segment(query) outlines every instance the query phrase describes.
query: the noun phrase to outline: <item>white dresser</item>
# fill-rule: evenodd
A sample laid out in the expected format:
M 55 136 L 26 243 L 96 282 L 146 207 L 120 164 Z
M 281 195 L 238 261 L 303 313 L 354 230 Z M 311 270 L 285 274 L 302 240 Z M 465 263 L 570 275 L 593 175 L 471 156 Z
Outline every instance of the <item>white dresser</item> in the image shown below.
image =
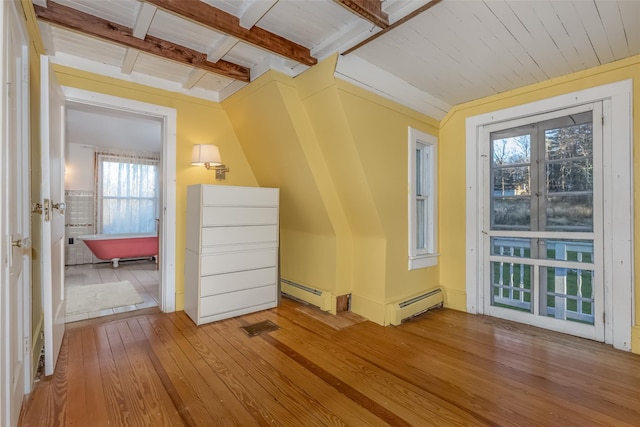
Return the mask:
M 279 189 L 271 188 L 206 185 L 191 185 L 187 191 L 187 213 L 184 299 L 185 311 L 197 325 L 278 306 Z

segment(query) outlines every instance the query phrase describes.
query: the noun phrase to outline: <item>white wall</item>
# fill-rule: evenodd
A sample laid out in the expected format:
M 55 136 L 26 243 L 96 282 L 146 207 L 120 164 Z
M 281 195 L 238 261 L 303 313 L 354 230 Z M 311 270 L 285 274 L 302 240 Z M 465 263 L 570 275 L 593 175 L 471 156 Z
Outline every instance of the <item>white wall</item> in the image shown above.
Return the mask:
M 66 147 L 65 172 L 65 190 L 70 191 L 81 191 L 94 192 L 94 165 L 95 147 L 74 143 L 68 143 Z

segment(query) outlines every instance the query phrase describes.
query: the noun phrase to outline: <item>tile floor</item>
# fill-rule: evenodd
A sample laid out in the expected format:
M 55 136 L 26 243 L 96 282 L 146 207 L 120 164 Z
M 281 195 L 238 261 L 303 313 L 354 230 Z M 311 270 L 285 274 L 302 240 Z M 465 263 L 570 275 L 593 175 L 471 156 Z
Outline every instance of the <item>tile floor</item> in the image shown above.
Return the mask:
M 65 267 L 65 287 L 88 285 L 93 284 L 114 282 L 127 280 L 132 283 L 143 301 L 143 303 L 92 312 L 79 314 L 65 317 L 67 323 L 83 320 L 151 307 L 158 306 L 159 296 L 159 272 L 156 268 L 155 262 L 147 260 L 123 261 L 117 269 L 112 268 L 111 263 L 75 265 Z

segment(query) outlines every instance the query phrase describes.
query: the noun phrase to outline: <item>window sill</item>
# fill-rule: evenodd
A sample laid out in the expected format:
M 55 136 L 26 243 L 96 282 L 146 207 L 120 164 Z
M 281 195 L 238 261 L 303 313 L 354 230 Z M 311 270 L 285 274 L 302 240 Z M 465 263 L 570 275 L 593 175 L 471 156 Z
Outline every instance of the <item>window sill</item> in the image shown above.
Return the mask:
M 434 253 L 436 254 L 430 254 L 420 255 L 409 257 L 408 265 L 408 269 L 411 270 L 430 267 L 437 265 L 437 261 L 440 254 Z

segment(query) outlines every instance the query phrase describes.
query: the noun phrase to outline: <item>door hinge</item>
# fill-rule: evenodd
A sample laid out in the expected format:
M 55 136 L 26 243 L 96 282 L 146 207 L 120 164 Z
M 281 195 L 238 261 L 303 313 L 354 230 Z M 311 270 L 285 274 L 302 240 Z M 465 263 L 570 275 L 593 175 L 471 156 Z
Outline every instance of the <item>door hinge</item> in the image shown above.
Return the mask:
M 604 115 L 602 115 L 601 120 L 601 124 L 604 125 L 605 120 Z
M 11 96 L 11 90 L 12 84 L 9 82 L 7 82 L 6 85 L 6 93 L 8 98 L 12 97 Z
M 606 323 L 606 313 L 604 312 L 603 311 L 602 318 L 603 323 Z

